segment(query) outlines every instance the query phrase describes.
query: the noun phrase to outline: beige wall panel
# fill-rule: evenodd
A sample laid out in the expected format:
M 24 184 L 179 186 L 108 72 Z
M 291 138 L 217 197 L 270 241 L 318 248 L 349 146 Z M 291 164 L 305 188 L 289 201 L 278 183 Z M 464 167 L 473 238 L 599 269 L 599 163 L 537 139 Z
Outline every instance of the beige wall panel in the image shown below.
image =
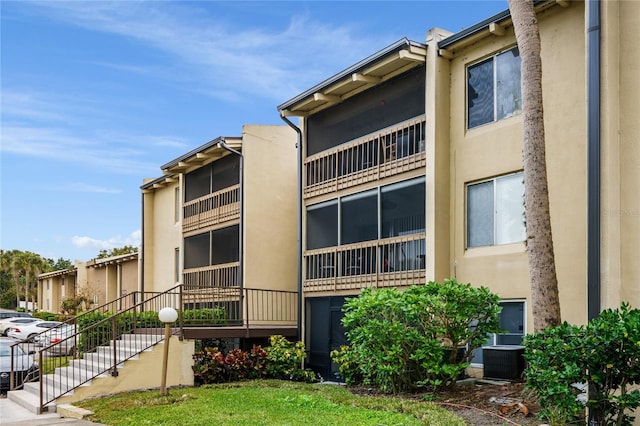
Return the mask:
M 138 288 L 138 279 L 139 259 L 124 262 L 121 264 L 122 272 L 121 292 L 123 293 L 126 292 L 127 294 L 136 291 Z
M 91 382 L 91 386 L 83 386 L 74 390 L 73 394 L 59 398 L 56 402 L 59 404 L 76 402 L 91 398 L 136 390 L 159 388 L 162 380 L 161 374 L 163 365 L 164 343 L 160 343 L 154 347 L 152 351 L 146 351 L 140 354 L 139 358 L 126 361 L 120 369 L 117 378 L 107 374 L 96 378 Z M 180 340 L 174 335 L 170 341 L 167 369 L 166 387 L 183 386 L 193 386 L 194 378 L 192 369 L 193 361 L 192 356 L 195 350 L 195 340 Z
M 601 145 L 602 156 L 602 308 L 617 308 L 622 301 L 630 302 L 635 308 L 640 307 L 640 264 L 638 253 L 640 242 L 640 200 L 638 196 L 640 185 L 640 123 L 638 119 L 640 112 L 640 52 L 637 46 L 640 35 L 640 2 L 630 1 L 602 1 L 602 103 Z
M 543 55 L 543 82 L 548 170 L 552 223 L 563 319 L 575 323 L 585 322 L 586 290 L 586 260 L 585 255 L 586 233 L 586 160 L 584 91 L 585 87 L 583 4 L 573 4 L 568 8 L 555 8 L 540 15 L 540 23 Z M 522 117 L 518 115 L 466 131 L 466 66 L 514 46 L 515 42 L 512 28 L 507 28 L 503 37 L 492 36 L 469 46 L 451 61 L 451 130 L 452 185 L 454 220 L 452 233 L 454 270 L 458 280 L 488 287 L 505 299 L 522 298 L 530 300 L 528 265 L 524 244 L 516 244 L 465 250 L 465 184 L 471 182 L 522 170 Z M 533 323 L 530 306 L 527 305 L 529 332 Z
M 296 133 L 289 126 L 268 126 L 246 125 L 243 128 L 244 182 L 244 286 L 248 288 L 292 290 L 297 290 L 297 232 Z
M 158 292 L 168 290 L 176 285 L 175 272 L 175 248 L 182 250 L 182 237 L 181 220 L 175 221 L 175 192 L 180 183 L 176 183 L 157 189 L 152 193 L 144 194 L 145 206 L 145 233 L 144 254 L 144 290 Z

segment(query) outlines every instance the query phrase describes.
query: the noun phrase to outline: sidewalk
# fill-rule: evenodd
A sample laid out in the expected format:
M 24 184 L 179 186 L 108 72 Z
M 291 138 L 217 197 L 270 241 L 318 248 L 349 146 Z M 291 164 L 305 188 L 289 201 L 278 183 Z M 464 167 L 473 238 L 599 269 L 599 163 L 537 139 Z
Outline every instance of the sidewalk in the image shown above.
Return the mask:
M 35 414 L 26 409 L 15 402 L 4 397 L 0 397 L 0 424 L 3 426 L 29 426 L 52 425 L 77 426 L 100 425 L 86 420 L 80 420 L 72 418 L 62 418 L 58 413 Z

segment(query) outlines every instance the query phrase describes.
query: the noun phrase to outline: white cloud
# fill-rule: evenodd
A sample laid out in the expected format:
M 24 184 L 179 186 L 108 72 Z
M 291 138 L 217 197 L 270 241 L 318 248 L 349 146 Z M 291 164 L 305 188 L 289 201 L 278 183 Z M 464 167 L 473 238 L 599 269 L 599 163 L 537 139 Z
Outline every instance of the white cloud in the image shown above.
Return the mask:
M 270 21 L 259 28 L 255 22 L 249 27 L 239 21 L 233 22 L 233 16 L 223 10 L 224 6 L 209 2 L 209 10 L 205 10 L 193 3 L 143 2 L 47 2 L 38 2 L 38 11 L 47 13 L 49 17 L 95 31 L 116 34 L 136 40 L 174 57 L 174 64 L 187 68 L 189 73 L 172 73 L 181 80 L 186 76 L 201 83 L 204 92 L 214 94 L 231 88 L 244 95 L 236 98 L 263 96 L 279 102 L 316 83 L 320 79 L 341 70 L 333 68 L 341 62 L 345 67 L 362 58 L 362 52 L 370 52 L 372 46 L 381 46 L 388 42 L 381 31 L 372 32 L 349 25 L 340 25 L 317 21 L 308 13 L 293 16 L 285 27 L 277 28 Z M 145 72 L 138 64 L 110 64 L 108 66 L 131 70 L 136 73 Z M 219 11 L 220 16 L 212 16 Z M 224 99 L 234 99 L 231 95 Z
M 129 235 L 124 237 L 120 236 L 120 235 L 109 238 L 105 240 L 98 239 L 87 236 L 76 236 L 72 237 L 72 244 L 77 247 L 85 249 L 101 250 L 105 249 L 109 250 L 110 249 L 122 247 L 127 245 L 137 247 L 139 247 L 141 242 L 141 230 L 136 230 Z

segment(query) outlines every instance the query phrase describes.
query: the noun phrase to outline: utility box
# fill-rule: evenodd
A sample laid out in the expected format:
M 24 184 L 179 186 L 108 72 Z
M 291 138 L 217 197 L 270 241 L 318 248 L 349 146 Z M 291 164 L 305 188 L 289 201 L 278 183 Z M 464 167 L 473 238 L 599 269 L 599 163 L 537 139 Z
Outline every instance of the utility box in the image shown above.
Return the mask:
M 490 379 L 513 380 L 521 380 L 524 369 L 524 346 L 514 345 L 498 345 L 496 346 L 483 346 L 483 357 L 484 369 L 483 378 Z

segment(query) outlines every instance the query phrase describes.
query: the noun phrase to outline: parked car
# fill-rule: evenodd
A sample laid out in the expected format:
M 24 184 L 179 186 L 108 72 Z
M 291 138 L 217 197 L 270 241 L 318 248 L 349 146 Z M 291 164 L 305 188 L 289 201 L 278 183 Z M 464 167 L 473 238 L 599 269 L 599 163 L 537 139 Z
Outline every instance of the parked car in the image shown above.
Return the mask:
M 55 356 L 68 355 L 73 355 L 76 348 L 76 339 L 71 337 L 76 334 L 76 325 L 64 324 L 60 326 L 52 329 L 48 332 L 42 335 L 38 342 L 38 346 L 43 347 L 49 355 Z
M 42 321 L 41 319 L 29 317 L 11 317 L 0 320 L 0 335 L 7 336 L 8 329 L 18 325 L 23 325 Z
M 25 312 L 18 312 L 14 310 L 2 309 L 0 309 L 0 320 L 8 318 L 25 317 L 31 317 L 33 316 L 29 313 Z
M 34 342 L 34 338 L 41 333 L 61 325 L 62 323 L 58 321 L 49 321 L 39 320 L 32 323 L 11 325 L 8 329 L 6 334 L 9 337 L 23 341 Z
M 32 356 L 34 352 L 26 353 L 20 345 L 13 346 L 13 368 L 15 373 L 14 380 L 14 388 L 19 387 L 25 382 L 33 381 L 37 381 L 40 376 L 39 366 Z M 12 357 L 11 346 L 15 344 L 15 340 L 5 337 L 0 337 L 0 392 L 5 392 L 9 390 L 10 386 L 10 380 Z

